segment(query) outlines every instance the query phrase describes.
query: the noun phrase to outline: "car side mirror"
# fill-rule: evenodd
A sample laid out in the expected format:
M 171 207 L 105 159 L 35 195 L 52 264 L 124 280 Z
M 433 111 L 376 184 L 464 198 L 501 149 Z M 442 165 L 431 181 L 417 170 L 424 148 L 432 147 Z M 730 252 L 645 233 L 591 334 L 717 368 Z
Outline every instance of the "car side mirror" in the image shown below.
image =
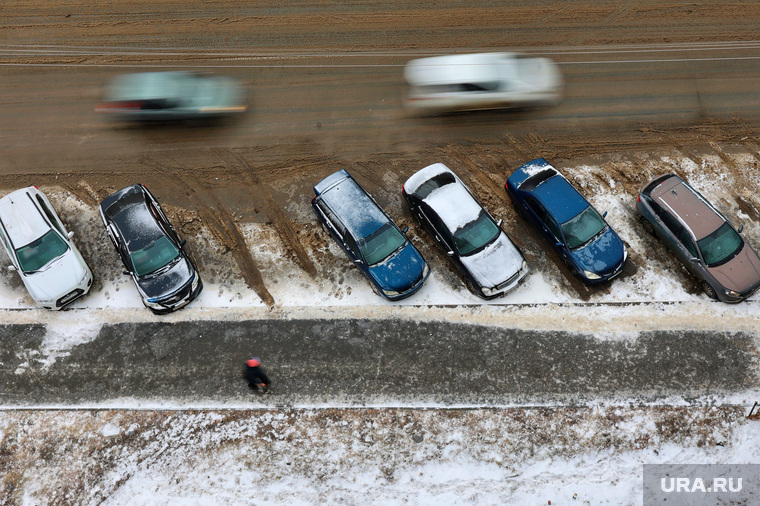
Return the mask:
M 606 217 L 608 213 L 606 210 L 602 215 L 603 218 L 607 218 Z
M 67 233 L 67 237 L 70 239 L 74 236 L 74 232 L 72 231 L 70 231 Z
M 560 242 L 556 242 L 555 246 L 556 245 L 558 247 L 563 247 L 564 245 Z
M 698 263 L 700 262 L 699 258 L 695 257 L 691 257 L 690 260 L 693 263 Z
M 448 250 L 446 254 L 449 256 L 454 256 L 454 251 L 452 250 Z
M 184 239 L 180 241 L 179 245 L 182 247 L 186 244 L 186 240 Z
M 496 227 L 501 227 L 501 226 L 503 222 L 503 220 L 501 219 L 499 219 L 496 224 L 498 226 Z
M 9 271 L 13 272 L 17 270 L 15 266 L 11 265 L 10 264 L 7 268 Z
M 743 223 L 742 226 L 741 224 L 737 230 L 738 233 L 742 233 L 743 229 Z
M 402 231 L 403 234 L 406 234 L 408 232 L 409 228 L 408 226 L 405 226 Z
M 123 270 L 123 274 L 126 275 L 131 275 L 131 273 L 130 272 L 125 270 L 124 272 Z
M 362 265 L 363 263 L 364 262 L 360 259 L 356 259 L 355 258 L 354 263 L 358 265 Z

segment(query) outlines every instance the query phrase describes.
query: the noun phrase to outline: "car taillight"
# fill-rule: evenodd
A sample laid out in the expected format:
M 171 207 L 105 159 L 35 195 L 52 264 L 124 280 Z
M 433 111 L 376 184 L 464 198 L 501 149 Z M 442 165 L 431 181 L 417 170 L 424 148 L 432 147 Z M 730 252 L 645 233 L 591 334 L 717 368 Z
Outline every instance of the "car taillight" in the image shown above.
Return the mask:
M 640 202 L 641 202 L 641 198 L 640 194 L 638 195 L 637 196 L 637 201 Z
M 402 194 L 405 195 L 406 195 L 406 193 L 404 185 L 402 185 Z

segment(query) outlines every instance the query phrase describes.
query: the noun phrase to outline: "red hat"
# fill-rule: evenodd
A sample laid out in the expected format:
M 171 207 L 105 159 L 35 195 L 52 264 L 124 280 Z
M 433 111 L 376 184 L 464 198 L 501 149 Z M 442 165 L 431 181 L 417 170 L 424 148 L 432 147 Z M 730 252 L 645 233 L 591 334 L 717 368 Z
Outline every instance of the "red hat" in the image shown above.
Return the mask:
M 260 365 L 261 363 L 261 361 L 256 357 L 252 357 L 254 358 L 251 358 L 246 362 L 249 367 L 256 367 Z

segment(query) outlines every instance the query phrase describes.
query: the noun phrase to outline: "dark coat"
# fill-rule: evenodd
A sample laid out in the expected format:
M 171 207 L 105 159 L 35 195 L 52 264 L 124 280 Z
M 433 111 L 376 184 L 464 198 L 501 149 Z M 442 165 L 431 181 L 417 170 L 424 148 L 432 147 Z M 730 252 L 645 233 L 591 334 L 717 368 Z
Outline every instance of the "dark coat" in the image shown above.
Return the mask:
M 245 377 L 251 387 L 255 387 L 262 383 L 268 387 L 271 382 L 260 366 L 251 367 L 246 364 L 245 369 Z

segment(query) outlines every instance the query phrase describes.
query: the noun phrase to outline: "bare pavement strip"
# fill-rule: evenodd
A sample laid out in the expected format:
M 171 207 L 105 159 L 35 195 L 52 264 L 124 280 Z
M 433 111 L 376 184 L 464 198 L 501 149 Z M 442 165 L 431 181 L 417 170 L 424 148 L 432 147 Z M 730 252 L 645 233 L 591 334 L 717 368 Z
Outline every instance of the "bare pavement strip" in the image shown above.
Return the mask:
M 165 318 L 145 316 L 146 311 L 74 310 L 62 315 L 31 311 L 7 311 L 0 332 L 0 403 L 5 407 L 105 406 L 114 408 L 141 405 L 158 407 L 167 402 L 185 407 L 306 406 L 431 406 L 576 405 L 591 401 L 656 402 L 674 398 L 693 399 L 759 390 L 757 302 L 738 311 L 713 302 L 624 305 L 563 305 L 468 307 L 399 307 L 265 308 L 204 310 L 191 308 Z M 242 361 L 252 353 L 262 357 L 275 386 L 273 396 L 254 397 L 241 378 Z M 56 334 L 64 325 L 75 325 L 73 345 L 66 346 Z M 90 332 L 90 337 L 75 336 L 77 323 Z

